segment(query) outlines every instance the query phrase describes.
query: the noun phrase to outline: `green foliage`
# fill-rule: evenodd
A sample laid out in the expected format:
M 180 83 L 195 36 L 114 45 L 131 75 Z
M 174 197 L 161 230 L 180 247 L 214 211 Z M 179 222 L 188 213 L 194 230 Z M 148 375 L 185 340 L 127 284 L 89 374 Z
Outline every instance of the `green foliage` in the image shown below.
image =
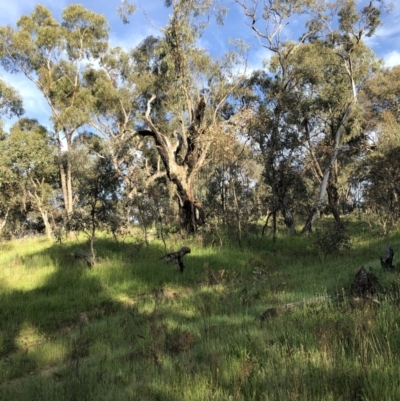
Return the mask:
M 371 155 L 363 161 L 359 172 L 365 184 L 365 200 L 364 205 L 375 215 L 382 226 L 385 235 L 399 222 L 400 214 L 400 203 L 399 199 L 400 193 L 400 189 L 398 183 L 400 172 L 400 166 L 398 160 L 400 153 L 400 149 L 398 146 L 387 150 L 384 145 L 383 148 Z
M 134 4 L 128 2 L 128 0 L 123 0 L 121 1 L 122 5 L 117 8 L 118 15 L 120 16 L 124 24 L 130 23 L 129 22 L 129 16 L 134 13 L 136 8 Z
M 66 143 L 67 150 L 71 152 L 72 140 L 78 128 L 85 124 L 88 119 L 88 109 L 86 105 L 91 101 L 90 92 L 81 85 L 82 73 L 86 64 L 100 57 L 106 50 L 108 46 L 108 25 L 105 17 L 87 9 L 77 3 L 64 8 L 61 22 L 56 20 L 49 9 L 41 5 L 37 5 L 31 15 L 24 15 L 18 20 L 16 30 L 9 26 L 0 27 L 0 56 L 3 67 L 8 71 L 14 73 L 20 73 L 33 82 L 43 95 L 51 110 L 51 120 L 53 124 L 58 153 L 58 161 L 66 159 L 65 165 L 59 163 L 60 182 L 62 189 L 64 207 L 67 213 L 73 213 L 73 195 L 71 167 L 71 158 L 65 157 L 62 147 L 63 139 Z
M 369 77 L 362 93 L 362 100 L 368 120 L 374 123 L 371 128 L 378 133 L 379 145 L 380 150 L 384 151 L 400 145 L 399 124 L 400 110 L 399 106 L 400 94 L 400 66 L 378 70 L 376 73 Z
M 0 78 L 0 117 L 11 117 L 15 115 L 19 116 L 23 114 L 24 110 L 23 109 L 23 101 L 19 93 L 13 88 L 7 84 Z
M 11 129 L 11 133 L 3 143 L 4 147 L 4 154 L 7 159 L 11 169 L 16 173 L 27 177 L 39 182 L 43 179 L 47 181 L 54 181 L 57 172 L 54 164 L 55 148 L 53 141 L 46 129 L 35 120 L 29 119 L 20 119 Z
M 313 240 L 315 248 L 324 255 L 334 254 L 341 251 L 351 249 L 351 234 L 349 230 L 348 223 L 344 222 L 339 223 L 335 221 L 325 222 L 318 227 L 315 231 L 313 235 Z
M 84 232 L 90 241 L 92 257 L 95 261 L 94 239 L 98 230 L 105 230 L 109 229 L 113 232 L 117 232 L 119 227 L 123 226 L 124 220 L 122 216 L 119 212 L 119 206 L 121 194 L 121 181 L 120 177 L 115 170 L 110 159 L 105 156 L 94 153 L 90 153 L 90 145 L 96 147 L 98 142 L 89 137 L 86 146 L 77 146 L 74 152 L 74 159 L 75 161 L 74 172 L 77 178 L 76 204 L 74 212 L 65 218 L 64 224 L 67 231 L 71 231 Z
M 11 227 L 13 218 L 23 225 L 28 217 L 32 221 L 36 218 L 35 213 L 39 215 L 46 229 L 49 238 L 51 234 L 50 224 L 48 220 L 49 211 L 53 208 L 52 204 L 56 197 L 56 189 L 58 178 L 57 169 L 54 162 L 55 156 L 55 146 L 46 129 L 35 120 L 25 118 L 17 121 L 13 126 L 10 133 L 0 144 L 0 150 L 2 157 L 0 168 L 0 184 L 2 188 L 2 194 L 0 201 L 5 209 L 13 212 L 8 216 Z

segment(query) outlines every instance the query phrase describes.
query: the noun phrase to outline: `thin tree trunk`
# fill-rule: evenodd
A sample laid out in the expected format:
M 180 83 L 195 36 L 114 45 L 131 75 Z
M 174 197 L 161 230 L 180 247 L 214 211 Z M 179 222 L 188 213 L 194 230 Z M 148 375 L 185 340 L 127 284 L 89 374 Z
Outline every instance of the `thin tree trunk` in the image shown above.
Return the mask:
M 95 221 L 94 214 L 92 214 L 92 227 L 90 239 L 90 247 L 92 259 L 92 264 L 94 264 L 96 260 L 96 257 L 94 247 L 94 243 L 96 231 L 96 225 Z
M 265 234 L 265 230 L 268 226 L 269 219 L 272 214 L 272 212 L 268 212 L 266 221 L 263 227 L 262 232 L 262 236 L 263 238 Z
M 57 151 L 59 160 L 58 160 L 60 176 L 61 186 L 63 196 L 64 204 L 64 208 L 68 215 L 69 206 L 68 201 L 69 200 L 67 186 L 67 176 L 66 171 L 64 167 L 63 158 L 62 144 L 61 141 L 60 134 L 56 129 L 56 135 Z
M 66 185 L 67 190 L 68 206 L 67 212 L 69 216 L 70 215 L 73 213 L 73 209 L 72 184 L 72 171 L 71 173 L 72 167 L 70 162 L 68 159 L 67 166 L 66 178 L 67 178 L 66 182 L 67 186 Z
M 345 121 L 346 121 L 351 110 L 353 103 L 352 101 L 348 106 L 340 122 L 340 124 L 336 131 L 333 151 L 331 157 L 327 166 L 324 171 L 323 177 L 320 186 L 319 194 L 315 205 L 312 209 L 303 228 L 301 233 L 304 234 L 311 233 L 314 221 L 317 219 L 318 215 L 321 210 L 324 203 L 327 190 L 328 183 L 331 171 L 335 163 L 340 149 L 340 145 L 341 133 L 343 129 Z
M 68 200 L 69 200 L 68 196 L 67 185 L 66 173 L 63 165 L 61 163 L 59 168 L 60 170 L 60 177 L 62 190 L 64 202 L 64 208 L 67 213 L 68 213 L 69 207 Z
M 51 240 L 52 238 L 52 230 L 51 225 L 49 221 L 48 215 L 48 211 L 42 209 L 40 210 L 45 227 L 46 236 L 48 240 Z
M 272 185 L 272 191 L 273 189 L 272 198 L 272 234 L 273 242 L 276 242 L 277 224 L 277 215 L 279 208 L 279 203 L 276 198 L 277 196 L 275 189 L 275 185 Z M 275 173 L 274 175 L 274 180 L 275 178 Z
M 327 190 L 329 206 L 331 212 L 335 219 L 336 223 L 341 224 L 341 219 L 338 207 L 338 197 L 337 190 L 333 183 L 329 183 Z
M 27 191 L 28 196 L 33 199 L 33 203 L 35 204 L 42 217 L 44 225 L 45 225 L 45 231 L 47 239 L 50 240 L 52 239 L 52 229 L 51 225 L 49 221 L 49 217 L 47 207 L 43 206 L 43 202 L 40 196 L 37 194 L 38 184 L 35 180 L 30 177 L 30 180 L 34 188 L 35 188 L 34 191 Z M 43 180 L 42 183 L 40 184 L 43 184 Z
M 287 204 L 287 201 L 284 196 L 283 198 L 279 200 L 280 206 L 281 211 L 284 218 L 284 222 L 287 228 L 291 234 L 296 234 L 294 217 L 290 209 Z
M 10 208 L 7 208 L 7 210 L 3 220 L 0 225 L 0 233 L 1 233 L 5 226 L 8 218 Z
M 234 203 L 236 215 L 238 232 L 238 243 L 241 250 L 243 250 L 242 241 L 242 236 L 241 219 L 239 207 L 236 193 L 235 184 L 234 182 L 232 186 L 233 187 L 233 191 Z
M 66 166 L 67 167 L 66 174 L 66 184 L 68 203 L 68 207 L 67 212 L 70 216 L 73 212 L 73 201 L 72 180 L 72 171 L 71 158 L 70 160 L 72 147 L 71 141 L 72 137 L 70 133 L 65 133 L 67 144 L 67 148 L 68 154 Z
M 157 210 L 159 217 L 158 217 L 160 225 L 160 235 L 164 245 L 165 251 L 166 253 L 167 251 L 167 247 L 166 242 L 164 236 L 163 224 L 162 217 L 160 210 L 159 205 L 157 205 Z
M 141 227 L 143 228 L 144 236 L 144 241 L 146 245 L 147 249 L 149 245 L 147 230 L 146 223 L 144 215 L 141 204 L 139 202 L 138 207 L 138 209 L 140 217 L 142 221 Z

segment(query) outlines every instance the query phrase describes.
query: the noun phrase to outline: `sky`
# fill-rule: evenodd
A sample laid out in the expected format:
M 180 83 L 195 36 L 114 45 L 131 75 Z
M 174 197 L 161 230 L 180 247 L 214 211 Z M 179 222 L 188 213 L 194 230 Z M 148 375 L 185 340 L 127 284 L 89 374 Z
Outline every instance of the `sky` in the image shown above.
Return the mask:
M 121 5 L 120 0 L 83 0 L 79 1 L 61 0 L 0 0 L 0 26 L 10 25 L 14 27 L 17 20 L 24 14 L 31 14 L 34 9 L 35 5 L 39 3 L 50 9 L 57 20 L 61 21 L 62 10 L 67 6 L 74 3 L 80 3 L 85 7 L 106 16 L 110 26 L 109 39 L 110 46 L 121 46 L 127 50 L 134 47 L 149 35 L 159 36 L 159 27 L 165 26 L 170 10 L 164 7 L 164 0 L 145 0 L 135 1 L 143 10 L 138 9 L 131 17 L 129 24 L 123 24 L 117 13 L 117 8 Z M 226 4 L 229 8 L 225 23 L 223 28 L 213 23 L 202 38 L 200 45 L 216 55 L 221 54 L 229 49 L 229 39 L 240 37 L 251 44 L 248 59 L 248 69 L 253 70 L 262 67 L 262 63 L 269 55 L 268 51 L 259 45 L 251 30 L 246 24 L 246 19 L 238 6 L 229 0 L 225 0 Z M 390 67 L 400 64 L 400 1 L 392 0 L 394 4 L 391 12 L 382 16 L 383 25 L 378 28 L 374 36 L 367 40 L 367 44 L 372 48 L 376 55 L 384 61 L 385 66 Z M 50 127 L 49 120 L 50 110 L 43 97 L 33 84 L 21 75 L 9 74 L 0 67 L 0 77 L 19 91 L 24 99 L 25 117 L 36 118 L 44 125 Z M 296 21 L 287 27 L 288 34 L 296 38 Z M 9 129 L 14 120 L 5 121 L 5 128 Z

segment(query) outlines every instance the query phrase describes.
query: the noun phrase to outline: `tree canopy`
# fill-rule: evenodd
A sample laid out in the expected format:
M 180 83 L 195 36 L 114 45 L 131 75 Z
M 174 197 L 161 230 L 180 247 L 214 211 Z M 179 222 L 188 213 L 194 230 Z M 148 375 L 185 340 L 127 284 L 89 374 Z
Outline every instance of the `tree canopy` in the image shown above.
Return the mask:
M 0 61 L 7 72 L 21 75 L 35 84 L 51 109 L 48 130 L 29 116 L 18 121 L 9 132 L 2 132 L 0 143 L 4 156 L 1 162 L 1 185 L 8 188 L 0 197 L 1 226 L 6 226 L 10 210 L 24 210 L 16 219 L 29 220 L 29 213 L 38 213 L 49 237 L 59 224 L 66 228 L 91 230 L 90 238 L 94 239 L 96 229 L 134 222 L 174 225 L 182 236 L 198 232 L 218 236 L 220 227 L 236 238 L 242 246 L 244 236 L 261 224 L 263 236 L 269 229 L 274 239 L 281 223 L 290 233 L 311 232 L 316 218 L 322 213 L 332 214 L 337 224 L 341 226 L 343 216 L 356 206 L 372 208 L 376 214 L 386 212 L 398 221 L 397 187 L 389 184 L 397 177 L 395 144 L 399 146 L 398 68 L 385 69 L 364 40 L 375 34 L 385 5 L 380 1 L 372 1 L 363 8 L 354 1 L 236 1 L 257 41 L 271 56 L 258 70 L 247 72 L 248 44 L 239 36 L 223 54 L 214 55 L 201 43 L 213 16 L 222 25 L 228 8 L 223 0 L 176 0 L 164 2 L 170 13 L 166 25 L 131 49 L 109 46 L 107 18 L 76 4 L 67 6 L 58 21 L 46 7 L 38 4 L 31 14 L 20 16 L 15 27 L 0 27 Z M 22 99 L 12 87 L 0 80 L 0 117 L 6 119 L 23 114 Z M 297 39 L 285 37 L 286 25 L 295 19 L 303 23 Z M 126 24 L 131 13 L 141 11 L 126 0 L 117 11 Z M 77 224 L 77 215 L 90 217 L 85 226 Z

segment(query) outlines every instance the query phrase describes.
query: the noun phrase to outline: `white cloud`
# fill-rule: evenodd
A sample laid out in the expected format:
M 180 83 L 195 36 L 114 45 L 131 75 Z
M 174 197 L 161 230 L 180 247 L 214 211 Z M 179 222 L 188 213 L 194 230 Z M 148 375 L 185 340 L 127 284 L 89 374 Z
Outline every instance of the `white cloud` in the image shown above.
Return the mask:
M 385 55 L 384 58 L 384 63 L 386 67 L 392 67 L 398 65 L 400 65 L 400 52 L 396 50 L 393 50 Z

